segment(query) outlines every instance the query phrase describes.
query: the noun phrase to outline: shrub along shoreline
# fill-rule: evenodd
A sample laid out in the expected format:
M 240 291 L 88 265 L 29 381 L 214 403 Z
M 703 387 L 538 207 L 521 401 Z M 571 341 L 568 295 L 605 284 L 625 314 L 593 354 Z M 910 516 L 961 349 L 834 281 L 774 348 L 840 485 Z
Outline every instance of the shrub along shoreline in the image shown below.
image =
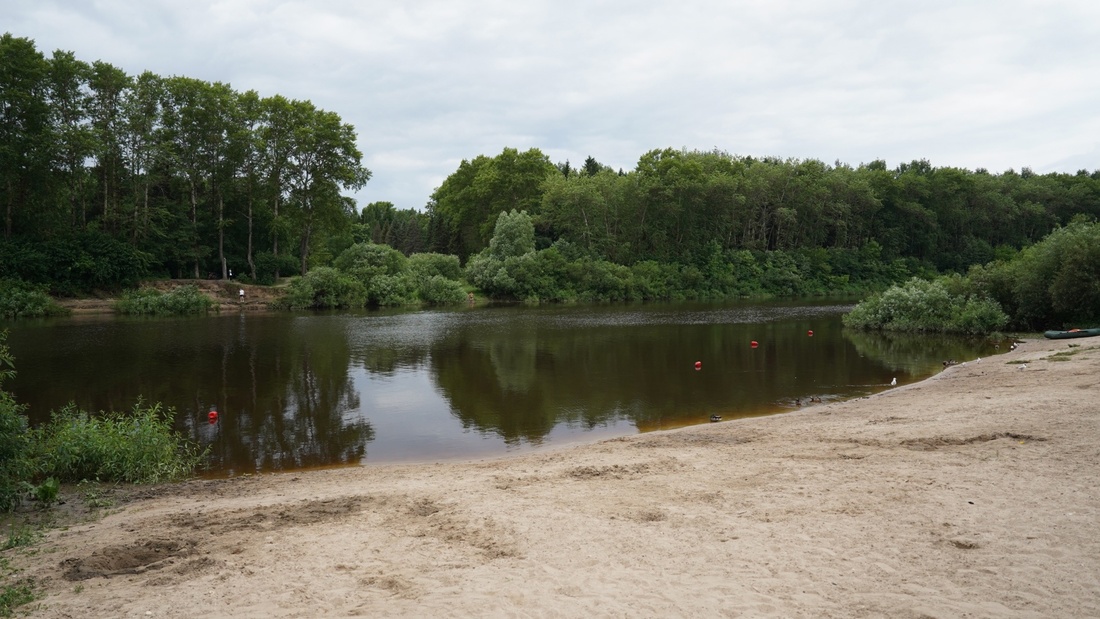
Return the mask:
M 12 394 L 3 389 L 3 383 L 15 375 L 14 361 L 6 343 L 6 333 L 0 333 L 0 511 L 9 512 L 17 508 L 29 497 L 47 506 L 56 500 L 58 484 L 87 481 L 147 484 L 188 478 L 202 463 L 208 454 L 172 429 L 174 411 L 159 404 L 148 405 L 140 401 L 127 413 L 110 411 L 93 414 L 70 405 L 52 413 L 50 422 L 38 428 L 31 428 L 22 405 L 16 402 Z

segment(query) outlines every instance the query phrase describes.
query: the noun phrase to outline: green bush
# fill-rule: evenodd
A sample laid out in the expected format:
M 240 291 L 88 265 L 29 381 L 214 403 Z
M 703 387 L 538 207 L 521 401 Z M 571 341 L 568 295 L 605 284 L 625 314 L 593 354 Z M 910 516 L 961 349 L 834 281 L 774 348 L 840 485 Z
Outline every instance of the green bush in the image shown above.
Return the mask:
M 0 318 L 21 318 L 40 317 L 66 314 L 67 310 L 58 305 L 47 293 L 45 285 L 34 285 L 17 279 L 0 279 Z
M 207 454 L 187 442 L 172 429 L 172 409 L 163 410 L 160 404 L 145 406 L 140 400 L 129 414 L 110 412 L 93 415 L 78 409 L 72 404 L 52 413 L 50 423 L 32 432 L 34 449 L 40 463 L 41 474 L 66 482 L 78 482 L 86 480 L 106 482 L 157 483 L 182 479 L 192 474 Z
M 372 278 L 378 275 L 385 275 L 396 276 L 405 271 L 408 259 L 398 251 L 386 245 L 370 243 L 358 243 L 349 247 L 338 256 L 333 263 L 334 267 L 340 271 L 354 276 L 365 284 Z
M 54 236 L 48 239 L 13 239 L 0 244 L 0 266 L 6 275 L 45 286 L 57 294 L 71 295 L 94 290 L 113 290 L 134 285 L 149 272 L 153 257 L 126 242 L 116 239 L 101 231 L 91 229 L 67 235 Z
M 972 293 L 964 279 L 956 276 L 929 281 L 914 277 L 902 285 L 896 285 L 859 303 L 853 310 L 844 316 L 843 321 L 846 326 L 859 329 L 911 332 L 965 333 L 970 334 L 989 333 L 1004 328 L 1009 319 L 995 300 Z
M 141 315 L 185 315 L 206 313 L 215 306 L 213 299 L 201 293 L 195 285 L 186 285 L 175 289 L 167 293 L 163 293 L 154 289 L 139 289 L 125 292 L 115 304 L 115 309 L 122 314 Z
M 367 291 L 364 285 L 354 277 L 331 267 L 319 267 L 292 281 L 287 294 L 276 305 L 290 309 L 314 309 L 359 308 L 364 307 L 367 297 Z
M 412 303 L 415 299 L 412 280 L 405 275 L 392 275 L 380 274 L 371 278 L 367 290 L 367 303 L 377 306 L 398 306 Z
M 1008 261 L 1001 260 L 970 268 L 968 277 L 974 289 L 998 301 L 1011 317 L 1010 326 L 1020 329 L 1033 330 L 1100 325 L 1100 223 L 1077 221 L 1055 230 L 1042 240 L 1016 254 Z
M 460 280 L 462 271 L 457 256 L 434 253 L 417 253 L 409 257 L 406 264 L 406 274 L 410 288 L 415 289 L 415 296 L 427 305 L 444 305 L 462 303 L 466 298 L 466 292 Z
M 378 306 L 393 306 L 413 303 L 417 297 L 416 290 L 420 279 L 432 277 L 436 268 L 450 270 L 445 261 L 449 257 L 424 254 L 413 263 L 415 270 L 410 268 L 410 260 L 398 251 L 388 246 L 371 243 L 358 243 L 343 251 L 334 262 L 336 269 L 358 281 L 367 293 L 365 303 Z M 453 267 L 457 268 L 457 257 L 452 257 L 456 263 Z
M 461 303 L 466 300 L 467 294 L 461 283 L 437 274 L 425 279 L 420 280 L 417 290 L 417 295 L 421 301 L 429 305 L 445 305 Z
M 13 359 L 6 344 L 7 333 L 3 331 L 0 335 L 0 511 L 10 511 L 19 505 L 21 496 L 27 481 L 33 477 L 35 471 L 27 420 L 23 414 L 24 406 L 17 404 L 10 393 L 2 389 L 4 382 L 15 376 Z
M 407 259 L 407 270 L 417 278 L 428 278 L 438 275 L 450 280 L 460 281 L 462 272 L 458 256 L 435 253 L 414 253 Z

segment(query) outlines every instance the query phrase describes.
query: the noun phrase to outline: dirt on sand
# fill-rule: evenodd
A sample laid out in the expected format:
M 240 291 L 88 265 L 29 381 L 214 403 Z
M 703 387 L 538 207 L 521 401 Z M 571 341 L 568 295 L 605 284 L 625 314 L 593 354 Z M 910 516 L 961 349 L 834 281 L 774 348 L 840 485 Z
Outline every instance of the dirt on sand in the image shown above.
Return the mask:
M 1004 354 L 951 367 L 932 379 L 846 402 L 816 404 L 785 415 L 716 423 L 486 461 L 357 467 L 159 486 L 68 527 L 53 529 L 33 548 L 8 550 L 0 556 L 44 593 L 30 608 L 30 617 L 728 617 L 1098 617 L 1100 604 L 1100 342 L 1031 340 Z

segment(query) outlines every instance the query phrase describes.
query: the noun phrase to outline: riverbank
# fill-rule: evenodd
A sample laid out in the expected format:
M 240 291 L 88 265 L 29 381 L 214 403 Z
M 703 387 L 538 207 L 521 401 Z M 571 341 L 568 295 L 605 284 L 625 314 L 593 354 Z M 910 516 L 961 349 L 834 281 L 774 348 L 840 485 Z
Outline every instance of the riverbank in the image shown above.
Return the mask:
M 176 279 L 172 280 L 154 280 L 142 283 L 142 287 L 149 287 L 164 292 L 169 292 L 177 288 L 190 285 L 197 287 L 201 293 L 214 300 L 220 312 L 233 311 L 262 311 L 270 309 L 270 304 L 282 297 L 285 292 L 285 288 L 252 285 L 226 280 Z M 64 298 L 56 299 L 59 305 L 67 309 L 75 315 L 112 314 L 117 313 L 115 306 L 116 298 L 85 297 L 83 298 Z
M 4 556 L 45 591 L 31 617 L 313 617 L 332 616 L 443 617 L 738 616 L 761 617 L 1100 617 L 1100 340 L 1028 341 L 1007 354 L 957 365 L 924 382 L 847 402 L 809 406 L 790 414 L 711 424 L 490 461 L 369 467 L 196 482 L 156 489 L 89 522 L 51 531 L 33 552 L 5 551 Z

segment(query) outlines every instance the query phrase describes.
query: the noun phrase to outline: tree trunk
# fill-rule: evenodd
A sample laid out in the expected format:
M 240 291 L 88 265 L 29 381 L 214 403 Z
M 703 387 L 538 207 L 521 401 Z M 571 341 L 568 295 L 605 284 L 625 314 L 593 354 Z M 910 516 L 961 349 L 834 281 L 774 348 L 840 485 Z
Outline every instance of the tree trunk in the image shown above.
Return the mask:
M 224 253 L 224 199 L 220 191 L 218 193 L 218 247 L 219 261 L 221 268 L 221 279 L 227 279 L 227 265 Z
M 247 252 L 246 256 L 251 278 L 254 284 L 256 281 L 256 270 L 253 258 L 253 202 L 252 189 L 250 184 L 249 190 L 247 216 Z
M 273 227 L 273 252 L 275 267 L 274 277 L 277 283 L 280 276 L 279 265 L 278 259 L 279 255 L 278 236 L 279 238 L 278 229 L 279 205 L 280 202 L 278 193 L 277 192 L 273 206 L 273 217 L 272 221 Z M 279 190 L 278 185 L 275 189 Z
M 10 240 L 13 224 L 14 192 L 10 178 L 7 184 L 8 186 L 6 210 L 5 217 L 5 238 Z
M 193 241 L 193 249 L 195 253 L 193 267 L 193 275 L 196 280 L 200 278 L 198 254 L 197 236 L 194 236 L 196 231 L 197 221 L 197 198 L 194 180 L 190 180 L 190 198 L 191 202 L 190 217 L 190 221 L 192 225 Z

